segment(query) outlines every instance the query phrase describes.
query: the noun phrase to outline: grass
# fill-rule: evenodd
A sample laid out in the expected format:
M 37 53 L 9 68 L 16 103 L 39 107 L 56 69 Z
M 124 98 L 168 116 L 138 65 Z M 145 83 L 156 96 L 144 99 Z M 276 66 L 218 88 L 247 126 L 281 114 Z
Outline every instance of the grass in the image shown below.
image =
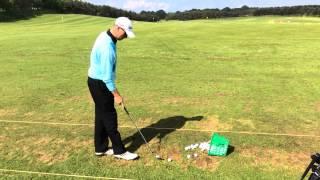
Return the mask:
M 210 140 L 211 132 L 191 131 L 157 130 L 143 129 L 153 148 L 165 157 L 170 156 L 175 160 L 171 163 L 158 162 L 149 154 L 133 128 L 120 128 L 128 148 L 134 150 L 141 155 L 140 161 L 124 162 L 109 157 L 97 158 L 93 156 L 93 126 L 72 126 L 40 124 L 13 123 L 13 121 L 78 123 L 93 124 L 92 105 L 86 82 L 90 51 L 97 34 L 113 24 L 114 19 L 79 15 L 44 15 L 32 19 L 10 23 L 0 23 L 0 75 L 2 79 L 0 83 L 0 119 L 12 122 L 0 122 L 0 168 L 45 172 L 140 179 L 298 179 L 309 161 L 310 154 L 319 151 L 320 143 L 317 137 L 297 137 L 238 134 L 226 132 L 222 134 L 229 138 L 235 150 L 226 158 L 210 157 L 200 153 L 199 159 L 187 160 L 183 148 L 192 143 Z M 180 21 L 171 21 L 156 23 L 134 22 L 137 38 L 118 43 L 118 54 L 117 85 L 121 93 L 125 98 L 128 108 L 137 119 L 139 126 L 182 128 L 198 130 L 225 131 L 240 131 L 311 135 L 320 137 L 320 92 L 318 39 L 320 18 L 306 17 L 279 17 L 269 16 L 212 20 Z M 0 172 L 1 177 L 19 179 L 67 178 L 22 173 Z M 120 126 L 133 126 L 125 114 L 118 108 Z M 189 121 L 194 116 L 202 117 L 200 121 Z

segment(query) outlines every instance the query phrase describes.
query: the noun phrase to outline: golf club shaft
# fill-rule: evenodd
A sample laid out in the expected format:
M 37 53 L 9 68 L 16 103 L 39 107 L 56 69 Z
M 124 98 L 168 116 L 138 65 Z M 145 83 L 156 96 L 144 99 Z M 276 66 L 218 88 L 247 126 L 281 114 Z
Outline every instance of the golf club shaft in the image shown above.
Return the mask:
M 133 119 L 125 106 L 123 104 L 123 108 L 126 113 L 127 114 L 129 118 L 132 122 L 136 128 L 138 132 L 139 132 L 141 136 L 148 148 L 151 153 L 154 154 L 149 145 L 144 136 L 138 127 Z

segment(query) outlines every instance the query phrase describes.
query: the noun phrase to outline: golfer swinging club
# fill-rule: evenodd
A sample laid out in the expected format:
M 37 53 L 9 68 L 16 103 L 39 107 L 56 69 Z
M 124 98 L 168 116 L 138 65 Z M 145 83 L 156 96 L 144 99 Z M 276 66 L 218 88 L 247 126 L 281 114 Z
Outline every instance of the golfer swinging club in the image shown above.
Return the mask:
M 125 150 L 118 128 L 117 112 L 114 106 L 114 102 L 119 105 L 123 105 L 123 99 L 120 94 L 115 85 L 117 55 L 116 54 L 116 42 L 125 39 L 126 37 L 131 38 L 135 37 L 135 36 L 132 30 L 132 22 L 126 17 L 120 17 L 115 20 L 115 25 L 110 29 L 101 33 L 96 40 L 93 47 L 90 58 L 90 66 L 88 72 L 88 86 L 95 105 L 95 116 L 94 137 L 95 155 L 99 156 L 108 155 L 113 155 L 117 158 L 128 160 L 132 160 L 138 158 L 138 155 Z M 108 147 L 109 137 L 112 144 L 112 149 Z

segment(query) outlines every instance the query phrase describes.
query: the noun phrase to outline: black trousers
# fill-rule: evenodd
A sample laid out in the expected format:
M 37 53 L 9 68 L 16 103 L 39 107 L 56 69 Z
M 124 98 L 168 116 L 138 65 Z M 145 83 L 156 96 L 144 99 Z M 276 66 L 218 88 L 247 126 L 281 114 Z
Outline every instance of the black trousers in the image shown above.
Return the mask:
M 124 146 L 122 142 L 120 134 L 118 130 L 117 112 L 114 106 L 114 97 L 112 93 L 108 90 L 104 82 L 100 80 L 93 79 L 88 76 L 88 86 L 92 97 L 95 104 L 95 117 L 94 138 L 95 152 L 104 152 L 108 149 L 108 145 L 109 141 L 108 138 L 110 138 L 114 152 L 114 154 L 121 154 L 126 151 Z

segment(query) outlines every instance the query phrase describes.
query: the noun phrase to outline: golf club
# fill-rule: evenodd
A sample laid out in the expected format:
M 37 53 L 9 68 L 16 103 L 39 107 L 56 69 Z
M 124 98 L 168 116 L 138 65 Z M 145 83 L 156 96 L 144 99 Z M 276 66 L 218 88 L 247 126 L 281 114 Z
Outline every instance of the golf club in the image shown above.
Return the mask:
M 146 140 L 144 136 L 140 130 L 131 116 L 129 112 L 123 103 L 121 104 L 124 111 L 125 111 L 129 118 L 132 122 L 134 125 L 136 129 L 140 134 L 146 145 L 147 145 L 148 149 L 153 156 L 155 154 L 151 149 L 148 142 Z M 157 154 L 155 155 L 156 159 L 160 160 L 164 160 L 160 157 L 161 156 Z

